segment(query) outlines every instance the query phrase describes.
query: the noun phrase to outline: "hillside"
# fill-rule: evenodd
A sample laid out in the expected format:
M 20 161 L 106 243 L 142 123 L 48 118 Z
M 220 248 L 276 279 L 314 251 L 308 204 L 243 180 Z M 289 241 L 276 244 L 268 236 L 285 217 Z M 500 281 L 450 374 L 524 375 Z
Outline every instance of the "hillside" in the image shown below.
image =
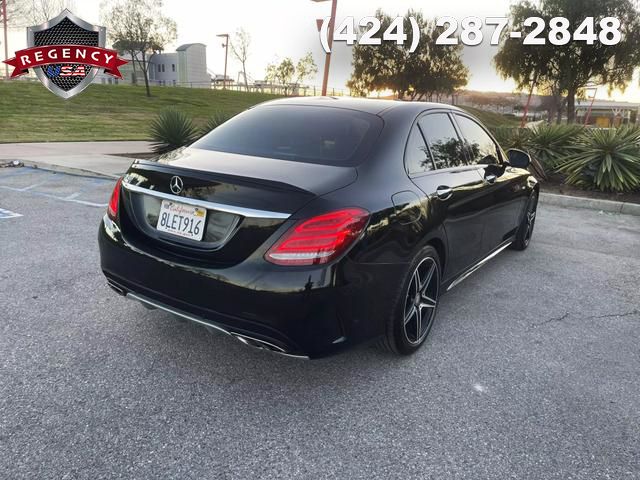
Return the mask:
M 168 108 L 175 108 L 189 115 L 197 125 L 202 125 L 216 110 L 234 114 L 258 103 L 278 97 L 268 94 L 172 87 L 152 87 L 152 98 L 147 98 L 143 86 L 92 85 L 79 95 L 68 100 L 59 99 L 38 82 L 10 81 L 0 81 L 0 143 L 17 142 L 115 140 L 143 140 L 147 138 L 150 120 L 159 112 Z M 499 126 L 517 126 L 517 121 L 500 114 L 464 107 L 491 128 Z
M 489 128 L 494 129 L 498 127 L 518 127 L 520 123 L 520 120 L 514 117 L 510 117 L 497 113 L 488 111 L 480 110 L 479 109 L 465 106 L 461 106 L 462 109 L 475 116 Z
M 163 109 L 175 108 L 187 114 L 198 124 L 202 124 L 216 111 L 237 113 L 253 105 L 277 97 L 267 94 L 235 92 L 218 90 L 160 87 L 152 88 L 152 98 L 146 97 L 144 87 L 129 86 L 91 85 L 79 95 L 68 100 L 59 99 L 38 82 L 0 81 L 0 143 L 15 142 L 106 140 L 146 140 L 150 120 Z

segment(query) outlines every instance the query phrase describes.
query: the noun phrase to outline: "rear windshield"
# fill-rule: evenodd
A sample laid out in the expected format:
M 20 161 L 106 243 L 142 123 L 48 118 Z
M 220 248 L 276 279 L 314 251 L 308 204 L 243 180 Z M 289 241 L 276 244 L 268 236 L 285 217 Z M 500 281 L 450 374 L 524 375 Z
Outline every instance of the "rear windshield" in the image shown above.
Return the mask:
M 341 166 L 352 166 L 361 163 L 368 153 L 383 126 L 381 118 L 371 114 L 351 110 L 326 107 L 287 105 L 266 105 L 241 113 L 217 128 L 192 145 L 194 148 L 302 162 Z

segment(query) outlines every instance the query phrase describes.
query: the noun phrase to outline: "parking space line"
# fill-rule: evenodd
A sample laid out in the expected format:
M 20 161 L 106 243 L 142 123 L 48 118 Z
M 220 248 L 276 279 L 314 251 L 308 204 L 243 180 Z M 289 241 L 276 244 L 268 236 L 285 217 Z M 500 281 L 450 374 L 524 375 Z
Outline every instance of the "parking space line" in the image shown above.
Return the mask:
M 10 187 L 4 185 L 0 185 L 0 188 L 16 192 L 25 193 L 41 196 L 58 200 L 68 202 L 94 207 L 105 208 L 107 205 L 107 203 L 100 203 L 90 202 L 82 200 L 78 200 L 74 198 L 62 197 L 46 193 L 33 190 L 27 190 Z
M 15 212 L 14 212 L 0 208 L 0 219 L 4 219 L 22 217 L 22 215 Z

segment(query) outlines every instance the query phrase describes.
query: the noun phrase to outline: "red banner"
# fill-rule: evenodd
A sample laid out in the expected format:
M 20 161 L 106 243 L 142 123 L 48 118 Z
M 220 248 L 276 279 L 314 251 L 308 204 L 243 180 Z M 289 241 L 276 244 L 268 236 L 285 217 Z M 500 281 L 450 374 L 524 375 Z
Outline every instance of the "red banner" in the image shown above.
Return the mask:
M 16 77 L 28 73 L 27 69 L 52 64 L 80 64 L 103 68 L 105 73 L 121 79 L 122 75 L 118 68 L 129 62 L 117 56 L 117 51 L 98 47 L 78 45 L 52 45 L 28 48 L 16 52 L 16 56 L 2 62 L 14 67 L 11 77 Z

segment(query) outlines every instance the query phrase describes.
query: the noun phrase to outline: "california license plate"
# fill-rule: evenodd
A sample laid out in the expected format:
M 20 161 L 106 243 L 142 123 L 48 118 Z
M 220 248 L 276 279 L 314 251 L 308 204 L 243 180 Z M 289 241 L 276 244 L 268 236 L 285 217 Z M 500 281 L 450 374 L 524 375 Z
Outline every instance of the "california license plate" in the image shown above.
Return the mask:
M 163 200 L 161 206 L 158 223 L 156 227 L 158 231 L 164 232 L 181 237 L 198 241 L 202 240 L 204 232 L 206 217 L 206 209 L 185 204 L 175 202 L 168 200 Z

